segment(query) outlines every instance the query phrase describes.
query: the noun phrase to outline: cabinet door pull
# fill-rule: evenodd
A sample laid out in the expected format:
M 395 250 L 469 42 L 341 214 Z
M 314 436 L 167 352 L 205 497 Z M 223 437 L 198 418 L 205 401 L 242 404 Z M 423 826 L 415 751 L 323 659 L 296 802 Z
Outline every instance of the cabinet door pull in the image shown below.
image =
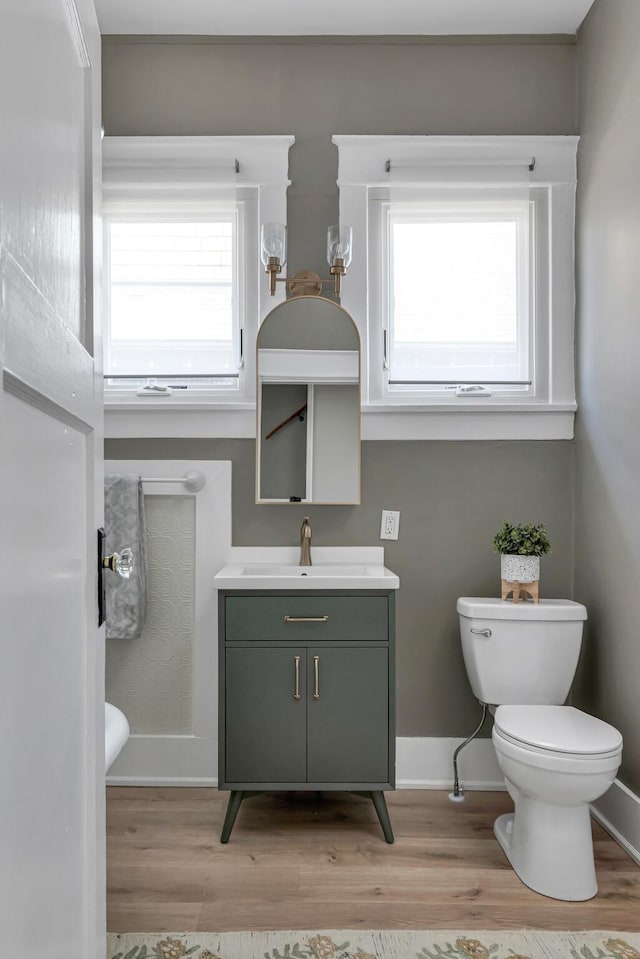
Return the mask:
M 314 659 L 314 667 L 315 689 L 313 697 L 316 701 L 320 699 L 319 688 L 319 663 L 320 657 L 317 655 L 313 657 Z
M 301 699 L 300 690 L 300 661 L 301 657 L 298 655 L 294 656 L 295 672 L 295 683 L 294 700 L 298 701 Z
M 284 621 L 287 623 L 327 623 L 329 618 L 328 615 L 324 615 L 316 617 L 296 617 L 288 615 L 284 615 Z

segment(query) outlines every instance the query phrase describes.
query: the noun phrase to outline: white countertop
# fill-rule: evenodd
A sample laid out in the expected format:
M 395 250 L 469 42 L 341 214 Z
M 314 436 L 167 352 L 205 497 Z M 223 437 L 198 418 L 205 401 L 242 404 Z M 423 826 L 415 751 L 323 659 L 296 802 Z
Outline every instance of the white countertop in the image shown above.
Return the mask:
M 384 566 L 384 549 L 380 547 L 312 547 L 312 566 L 299 566 L 299 547 L 231 547 L 228 564 L 223 567 L 214 578 L 214 586 L 219 589 L 289 589 L 298 590 L 319 589 L 399 589 L 399 577 Z

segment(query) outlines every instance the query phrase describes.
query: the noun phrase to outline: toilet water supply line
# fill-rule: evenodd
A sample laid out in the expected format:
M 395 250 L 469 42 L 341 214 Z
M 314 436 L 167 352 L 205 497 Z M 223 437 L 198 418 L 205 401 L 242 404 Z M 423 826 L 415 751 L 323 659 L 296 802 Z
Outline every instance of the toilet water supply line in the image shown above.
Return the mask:
M 464 801 L 464 787 L 460 785 L 459 780 L 457 762 L 458 756 L 462 749 L 466 746 L 479 734 L 483 727 L 486 719 L 489 704 L 481 703 L 482 707 L 482 716 L 479 724 L 473 733 L 462 743 L 458 746 L 454 752 L 453 759 L 454 781 L 453 790 L 448 797 L 452 802 L 460 802 Z

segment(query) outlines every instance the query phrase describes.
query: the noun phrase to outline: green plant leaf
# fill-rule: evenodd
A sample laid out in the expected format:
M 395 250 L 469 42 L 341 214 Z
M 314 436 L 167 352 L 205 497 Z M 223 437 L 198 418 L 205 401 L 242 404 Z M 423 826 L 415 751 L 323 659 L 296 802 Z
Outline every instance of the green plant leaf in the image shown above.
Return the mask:
M 493 548 L 496 553 L 511 555 L 542 556 L 551 551 L 551 545 L 547 535 L 545 524 L 522 524 L 514 525 L 505 520 L 502 526 L 493 537 Z

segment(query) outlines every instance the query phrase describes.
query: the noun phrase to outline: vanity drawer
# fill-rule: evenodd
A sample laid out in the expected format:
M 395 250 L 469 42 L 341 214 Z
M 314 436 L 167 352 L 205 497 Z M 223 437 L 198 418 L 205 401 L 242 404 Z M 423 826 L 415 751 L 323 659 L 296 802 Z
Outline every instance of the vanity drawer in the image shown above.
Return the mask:
M 280 641 L 287 640 L 320 642 L 326 640 L 388 642 L 388 598 L 384 596 L 346 596 L 319 594 L 313 596 L 295 594 L 272 596 L 227 596 L 225 608 L 226 641 Z

